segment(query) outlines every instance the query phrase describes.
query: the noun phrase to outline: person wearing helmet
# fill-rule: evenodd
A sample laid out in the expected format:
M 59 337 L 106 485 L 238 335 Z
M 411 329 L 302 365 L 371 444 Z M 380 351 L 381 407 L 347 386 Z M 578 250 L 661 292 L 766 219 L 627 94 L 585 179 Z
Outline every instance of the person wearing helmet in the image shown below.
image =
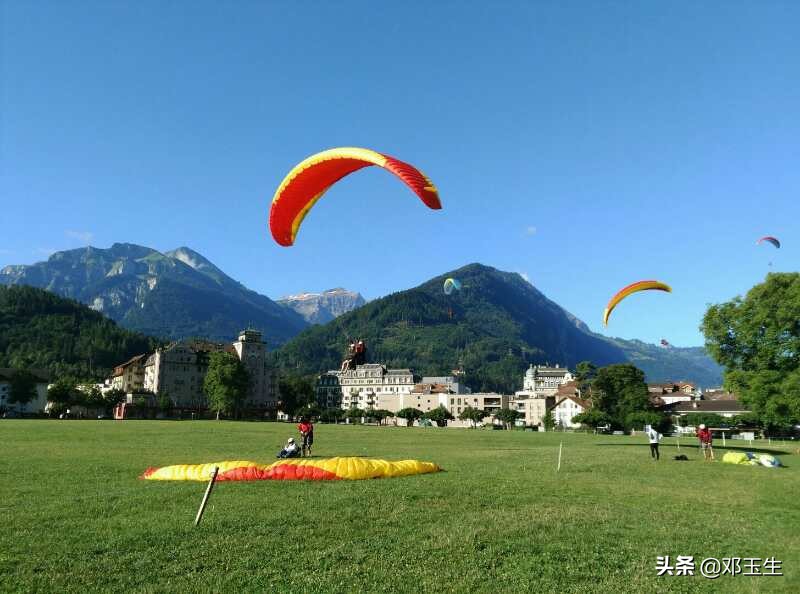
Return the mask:
M 286 458 L 293 458 L 300 457 L 301 451 L 299 446 L 295 442 L 294 437 L 289 437 L 287 443 L 277 456 L 277 458 L 281 459 Z
M 709 461 L 714 461 L 714 455 L 712 445 L 712 434 L 705 424 L 700 424 L 696 434 L 698 438 L 701 451 L 703 452 L 704 460 Z

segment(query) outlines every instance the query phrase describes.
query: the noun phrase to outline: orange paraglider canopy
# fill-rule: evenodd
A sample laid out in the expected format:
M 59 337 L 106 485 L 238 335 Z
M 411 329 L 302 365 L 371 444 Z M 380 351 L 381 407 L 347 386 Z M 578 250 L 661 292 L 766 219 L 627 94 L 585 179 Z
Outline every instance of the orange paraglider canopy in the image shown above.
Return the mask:
M 603 322 L 604 326 L 608 326 L 608 320 L 611 313 L 617 305 L 621 301 L 633 293 L 645 290 L 659 290 L 668 292 L 672 291 L 671 287 L 662 282 L 654 280 L 646 280 L 633 283 L 625 287 L 616 293 L 609 301 L 603 313 Z
M 441 209 L 441 204 L 436 187 L 421 171 L 409 164 L 389 156 L 364 148 L 343 147 L 331 149 L 312 155 L 294 167 L 281 183 L 272 200 L 269 219 L 270 230 L 275 241 L 282 246 L 291 246 L 294 242 L 301 223 L 306 215 L 314 205 L 332 185 L 351 173 L 368 166 L 379 166 L 389 171 L 399 178 L 431 209 Z

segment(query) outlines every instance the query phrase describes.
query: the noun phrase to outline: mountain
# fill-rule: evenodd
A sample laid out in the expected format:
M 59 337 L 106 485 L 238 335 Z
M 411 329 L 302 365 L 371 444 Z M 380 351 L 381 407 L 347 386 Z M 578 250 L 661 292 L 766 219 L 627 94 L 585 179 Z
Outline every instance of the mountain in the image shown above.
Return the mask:
M 90 247 L 54 253 L 47 261 L 27 266 L 8 266 L 0 270 L 0 285 L 28 285 L 42 288 L 86 304 L 116 321 L 124 327 L 150 335 L 173 339 L 200 336 L 214 340 L 229 341 L 242 329 L 249 326 L 262 330 L 266 341 L 272 346 L 280 345 L 308 325 L 299 314 L 245 287 L 232 279 L 200 254 L 185 247 L 164 253 L 134 244 L 117 243 L 107 250 Z
M 720 386 L 722 381 L 723 368 L 712 359 L 703 347 L 672 347 L 666 348 L 636 340 L 626 340 L 614 338 L 608 340 L 622 349 L 628 360 L 644 371 L 649 381 L 654 382 L 661 382 L 686 380 L 691 381 L 704 388 Z
M 136 355 L 152 350 L 157 344 L 153 339 L 118 327 L 114 322 L 84 305 L 58 296 L 45 290 L 24 286 L 0 287 L 0 367 L 46 368 L 55 376 L 68 374 L 84 379 L 106 377 L 114 366 Z
M 551 363 L 574 367 L 579 361 L 590 360 L 599 366 L 630 361 L 640 366 L 652 382 L 680 379 L 692 380 L 702 385 L 720 384 L 719 371 L 701 349 L 664 349 L 636 341 L 611 340 L 591 332 L 584 323 L 550 300 L 518 274 L 500 271 L 480 264 L 472 264 L 432 279 L 418 287 L 377 299 L 326 324 L 306 329 L 276 352 L 278 364 L 296 372 L 311 374 L 339 368 L 348 338 L 363 338 L 368 345 L 368 361 L 381 362 L 391 367 L 409 367 L 420 375 L 443 375 L 455 370 L 463 370 L 465 383 L 475 390 L 494 390 L 510 393 L 521 388 L 522 375 L 529 364 Z M 443 293 L 443 280 L 448 277 L 459 279 L 462 288 L 448 296 Z
M 335 288 L 319 293 L 304 293 L 284 297 L 276 302 L 291 309 L 298 313 L 310 324 L 324 324 L 343 314 L 347 313 L 365 304 L 365 300 L 360 293 L 351 291 L 341 288 Z

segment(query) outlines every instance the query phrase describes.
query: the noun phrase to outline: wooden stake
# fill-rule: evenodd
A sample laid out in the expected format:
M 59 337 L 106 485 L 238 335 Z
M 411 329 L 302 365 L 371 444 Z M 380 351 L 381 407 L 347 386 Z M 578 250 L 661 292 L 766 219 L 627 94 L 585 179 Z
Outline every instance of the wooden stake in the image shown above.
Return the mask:
M 215 466 L 208 484 L 197 514 L 195 521 L 195 526 L 199 525 L 201 520 L 208 500 L 218 475 L 219 468 Z
M 563 442 L 564 441 L 561 441 L 559 447 L 558 463 L 557 468 L 557 472 L 559 472 L 560 471 L 562 454 Z

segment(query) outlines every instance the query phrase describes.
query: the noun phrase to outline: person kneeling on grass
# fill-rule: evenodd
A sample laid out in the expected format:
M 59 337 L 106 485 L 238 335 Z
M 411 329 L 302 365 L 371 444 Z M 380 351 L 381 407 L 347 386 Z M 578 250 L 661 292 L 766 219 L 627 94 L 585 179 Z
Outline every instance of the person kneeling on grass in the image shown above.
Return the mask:
M 277 457 L 278 459 L 287 458 L 295 458 L 300 457 L 301 451 L 299 446 L 295 442 L 294 438 L 290 437 L 287 442 L 286 446 L 280 451 Z
M 646 425 L 645 432 L 648 438 L 650 447 L 651 457 L 659 460 L 660 458 L 658 446 L 659 446 L 659 442 L 662 436 L 652 425 Z

